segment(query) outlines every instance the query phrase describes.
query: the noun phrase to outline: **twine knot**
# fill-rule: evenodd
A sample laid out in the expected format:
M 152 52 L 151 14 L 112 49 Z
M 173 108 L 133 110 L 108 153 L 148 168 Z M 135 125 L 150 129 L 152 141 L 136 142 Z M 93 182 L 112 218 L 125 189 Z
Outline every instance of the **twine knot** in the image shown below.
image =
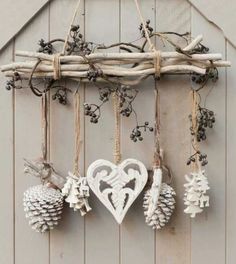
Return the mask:
M 154 63 L 155 73 L 155 78 L 158 79 L 160 78 L 161 72 L 161 51 L 159 50 L 154 49 L 154 51 L 153 51 L 155 54 L 154 58 L 154 62 L 152 63 Z
M 53 79 L 55 80 L 59 80 L 61 77 L 61 71 L 60 58 L 61 54 L 59 53 L 55 54 L 54 53 L 53 60 Z

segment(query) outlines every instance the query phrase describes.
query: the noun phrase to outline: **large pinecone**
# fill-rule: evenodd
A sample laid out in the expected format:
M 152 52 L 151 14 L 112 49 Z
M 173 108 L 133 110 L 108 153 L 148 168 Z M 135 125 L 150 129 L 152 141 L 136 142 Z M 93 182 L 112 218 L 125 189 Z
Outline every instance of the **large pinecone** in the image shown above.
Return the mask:
M 170 219 L 171 216 L 175 208 L 175 199 L 174 197 L 176 194 L 173 188 L 169 185 L 165 183 L 162 183 L 161 188 L 160 194 L 156 208 L 154 212 L 151 217 L 148 217 L 147 213 L 151 197 L 150 194 L 150 189 L 145 192 L 143 205 L 145 218 L 146 223 L 154 229 L 160 229 L 166 225 Z
M 36 231 L 42 233 L 50 229 L 53 229 L 58 223 L 59 218 L 60 220 L 63 207 L 63 197 L 60 191 L 48 186 L 44 185 L 39 185 L 28 188 L 24 193 L 24 197 L 23 200 L 24 210 L 26 213 L 26 218 L 29 218 L 29 223 L 32 228 Z

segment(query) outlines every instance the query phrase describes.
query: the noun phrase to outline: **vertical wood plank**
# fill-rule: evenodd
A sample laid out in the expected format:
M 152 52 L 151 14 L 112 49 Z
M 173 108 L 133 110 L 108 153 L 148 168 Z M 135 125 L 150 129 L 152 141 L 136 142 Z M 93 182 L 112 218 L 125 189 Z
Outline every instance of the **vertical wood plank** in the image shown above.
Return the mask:
M 13 135 L 13 122 L 14 118 L 13 114 L 14 110 L 13 105 L 13 92 L 6 91 L 4 88 L 6 83 L 6 79 L 2 74 L 0 77 L 1 94 L 0 97 L 0 120 L 2 120 L 2 128 L 0 132 L 0 171 L 1 175 L 0 196 L 1 223 L 0 228 L 0 252 L 3 252 L 0 255 L 0 263 L 5 264 L 14 264 L 14 215 L 15 217 L 14 208 L 15 210 L 14 201 L 14 163 L 13 142 L 14 144 Z M 8 47 L 1 52 L 0 57 L 0 61 L 2 64 L 12 61 L 13 55 L 13 42 Z
M 226 226 L 226 259 L 226 263 L 229 264 L 234 263 L 236 258 L 235 246 L 236 240 L 236 231 L 235 224 L 236 220 L 235 197 L 235 190 L 236 186 L 235 177 L 235 161 L 236 139 L 235 137 L 236 133 L 235 116 L 236 94 L 235 86 L 236 82 L 236 78 L 235 74 L 236 68 L 236 49 L 229 43 L 227 43 L 227 59 L 231 61 L 232 65 L 227 71 L 227 119 L 226 117 L 227 125 L 227 141 L 226 146 L 227 154 L 226 158 L 227 164 L 227 187 L 226 185 L 227 196 L 226 219 L 227 219 Z
M 142 192 L 129 210 L 121 226 L 121 264 L 135 263 L 150 264 L 155 263 L 155 246 L 154 231 L 146 225 L 144 217 L 142 205 L 143 201 L 143 194 Z M 128 118 L 122 116 L 122 155 L 123 159 L 130 158 L 134 158 L 143 162 L 147 168 L 151 168 L 153 156 L 153 133 L 149 132 L 143 133 L 144 141 L 135 143 L 130 140 L 130 135 L 133 129 L 136 125 L 134 114 Z M 153 126 L 154 120 L 154 80 L 150 78 L 136 87 L 139 91 L 134 103 L 134 108 L 137 113 L 140 124 L 144 124 L 145 121 L 149 121 L 151 126 Z M 125 0 L 121 0 L 121 33 L 120 35 L 121 41 L 129 42 L 140 38 L 139 26 L 141 22 L 135 5 L 133 1 Z M 150 19 L 153 27 L 155 24 L 155 1 L 151 0 L 144 1 L 146 2 L 139 1 L 142 14 L 145 20 Z M 134 44 L 141 44 L 138 42 Z
M 86 218 L 86 227 L 85 231 L 86 237 L 85 243 L 86 264 L 102 263 L 106 264 L 110 263 L 119 264 L 119 227 L 112 216 L 91 192 L 91 197 L 90 202 L 93 209 Z M 98 43 L 104 43 L 108 44 L 118 42 L 119 40 L 119 1 L 115 0 L 105 1 L 107 0 L 88 0 L 85 4 L 85 28 L 86 40 Z M 112 105 L 110 101 L 102 107 L 102 116 L 98 124 L 92 124 L 89 122 L 89 118 L 86 118 L 85 135 L 85 166 L 88 167 L 90 163 L 98 159 L 102 158 L 113 161 L 114 125 L 114 118 Z M 99 103 L 99 97 L 97 88 L 89 84 L 86 87 L 85 100 L 89 103 Z
M 55 101 L 51 100 L 50 107 L 50 156 L 56 170 L 62 175 L 66 177 L 69 171 L 73 171 L 74 151 L 74 135 L 74 92 L 79 87 L 78 83 L 70 81 L 61 81 L 61 84 L 64 85 L 72 91 L 68 95 L 68 105 L 64 106 Z M 75 263 L 84 263 L 84 220 L 79 212 L 74 212 L 65 202 L 63 216 L 60 224 L 57 229 L 51 232 L 50 239 L 50 264 Z M 51 2 L 50 11 L 50 39 L 59 38 L 65 39 L 65 37 L 68 31 L 74 11 L 78 1 L 74 0 L 69 1 L 65 0 Z M 80 10 L 79 14 L 75 21 L 76 24 L 80 24 L 82 32 L 83 34 L 83 16 L 81 15 L 84 11 L 83 1 L 81 1 Z M 80 170 L 81 174 L 84 174 L 84 166 L 83 153 L 84 149 L 82 147 L 80 158 Z M 81 115 L 83 115 L 83 90 L 80 89 L 81 103 Z M 83 133 L 84 125 L 81 118 L 81 139 L 83 142 Z M 62 44 L 57 47 L 60 51 Z M 51 95 L 54 93 L 51 90 Z
M 22 200 L 24 191 L 31 186 L 39 184 L 39 179 L 24 175 L 23 170 L 23 158 L 36 158 L 41 156 L 41 121 L 40 98 L 36 97 L 29 89 L 23 89 L 16 92 L 15 103 L 15 217 L 15 242 L 16 244 L 15 248 L 16 264 L 29 264 L 33 262 L 36 264 L 47 264 L 49 259 L 49 245 L 48 234 L 41 235 L 32 230 L 28 225 L 28 221 L 23 210 Z M 38 46 L 37 47 L 38 40 L 42 38 L 47 39 L 48 35 L 48 8 L 46 8 L 26 27 L 16 39 L 15 44 L 15 49 L 28 50 L 37 50 Z M 27 82 L 23 84 L 27 87 Z
M 226 87 L 225 80 L 225 69 L 219 69 L 219 80 L 215 85 L 207 99 L 206 106 L 214 111 L 216 115 L 216 123 L 214 129 L 208 133 L 208 138 L 206 142 L 201 144 L 202 150 L 208 154 L 208 158 L 209 164 L 206 169 L 209 179 L 211 189 L 210 192 L 210 208 L 196 218 L 192 222 L 192 263 L 209 263 L 209 259 L 216 264 L 220 264 L 225 263 L 225 181 L 225 168 L 226 164 L 225 159 L 225 135 L 225 106 Z M 209 47 L 211 52 L 221 52 L 224 58 L 225 55 L 225 41 L 221 31 L 207 21 L 192 7 L 192 35 L 195 36 L 202 32 L 204 39 L 204 43 Z M 211 87 L 209 83 L 208 88 L 203 93 L 207 93 Z
M 171 171 L 173 176 L 172 184 L 177 194 L 176 199 L 176 209 L 170 221 L 166 227 L 161 230 L 156 232 L 156 263 L 181 263 L 186 264 L 190 263 L 190 221 L 188 216 L 184 215 L 183 210 L 184 175 L 187 171 L 186 160 L 188 156 L 190 146 L 189 125 L 188 116 L 190 111 L 189 96 L 189 80 L 188 76 L 164 76 L 159 83 L 161 116 L 161 143 L 164 150 L 164 161 Z M 167 1 L 161 0 L 157 0 L 156 5 L 157 9 L 156 14 L 156 19 L 157 23 L 156 27 L 158 31 L 171 31 L 181 33 L 190 32 L 190 6 L 185 0 Z M 169 36 L 180 45 L 185 45 L 184 41 L 173 36 Z M 159 40 L 158 45 L 162 50 L 169 49 L 174 49 L 167 44 L 165 48 Z

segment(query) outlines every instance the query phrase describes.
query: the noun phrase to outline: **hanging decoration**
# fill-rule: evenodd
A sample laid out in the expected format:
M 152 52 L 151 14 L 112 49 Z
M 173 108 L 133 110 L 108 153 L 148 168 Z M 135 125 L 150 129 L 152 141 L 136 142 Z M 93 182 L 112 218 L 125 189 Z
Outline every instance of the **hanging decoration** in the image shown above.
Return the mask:
M 175 208 L 175 199 L 174 197 L 176 194 L 173 188 L 168 184 L 162 182 L 164 168 L 171 180 L 170 170 L 167 167 L 163 165 L 163 152 L 160 147 L 160 107 L 159 92 L 156 84 L 155 87 L 155 132 L 155 146 L 154 153 L 153 176 L 153 181 L 151 187 L 145 192 L 144 197 L 143 206 L 144 210 L 144 214 L 146 223 L 154 229 L 160 229 L 166 225 L 170 219 L 173 212 Z
M 190 174 L 185 176 L 187 183 L 183 185 L 185 186 L 184 203 L 187 206 L 184 212 L 194 218 L 197 214 L 202 212 L 204 207 L 209 207 L 209 197 L 206 192 L 210 189 L 207 177 L 206 176 L 205 170 L 202 169 L 202 166 L 204 166 L 208 163 L 206 154 L 202 154 L 199 149 L 198 142 L 206 139 L 206 128 L 212 128 L 215 121 L 214 112 L 200 106 L 200 96 L 196 90 L 191 90 L 192 106 L 192 113 L 190 116 L 191 123 L 192 147 L 195 153 L 189 157 L 187 164 L 188 165 L 192 164 L 192 168 L 193 170 Z
M 23 205 L 24 203 L 24 209 L 26 216 L 29 220 L 29 224 L 32 228 L 34 230 L 38 232 L 43 233 L 57 226 L 62 214 L 63 206 L 64 199 L 60 191 L 60 190 L 53 188 L 48 185 L 41 185 L 43 184 L 31 187 L 24 192 Z
M 150 76 L 158 76 L 159 78 L 167 74 L 183 74 L 190 75 L 197 80 L 207 80 L 217 75 L 217 67 L 226 67 L 230 66 L 230 62 L 222 60 L 222 55 L 218 53 L 209 53 L 209 49 L 201 43 L 203 39 L 202 35 L 197 36 L 194 40 L 189 41 L 190 37 L 189 33 L 165 32 L 155 32 L 149 19 L 145 22 L 142 16 L 139 5 L 137 0 L 134 0 L 141 22 L 139 27 L 142 44 L 136 44 L 136 41 L 115 43 L 110 45 L 100 44 L 85 40 L 79 25 L 74 24 L 80 5 L 80 0 L 79 0 L 71 25 L 65 40 L 61 39 L 54 39 L 47 42 L 42 39 L 39 42 L 40 47 L 37 52 L 23 51 L 16 51 L 16 56 L 26 58 L 25 62 L 15 62 L 7 65 L 1 66 L 1 70 L 9 79 L 6 85 L 7 90 L 24 88 L 23 80 L 28 80 L 30 88 L 35 95 L 40 96 L 45 92 L 51 91 L 52 98 L 62 104 L 67 104 L 67 94 L 71 90 L 61 84 L 61 80 L 69 79 L 80 82 L 92 83 L 98 90 L 98 103 L 84 103 L 85 115 L 90 118 L 91 123 L 97 124 L 102 114 L 102 106 L 110 100 L 112 94 L 116 93 L 119 98 L 120 104 L 120 114 L 124 117 L 135 117 L 135 123 L 134 127 L 130 133 L 130 137 L 133 142 L 142 141 L 144 138 L 142 133 L 146 131 L 154 131 L 147 120 L 145 123 L 140 123 L 136 112 L 133 107 L 133 103 L 137 96 L 139 91 L 135 86 Z M 167 51 L 157 50 L 152 42 L 152 38 L 158 38 L 164 45 L 168 44 L 173 50 Z M 175 43 L 172 36 L 182 39 L 186 44 L 182 47 Z M 43 92 L 37 84 L 42 81 L 45 83 L 46 87 Z M 62 51 L 57 51 L 55 47 L 60 43 L 64 45 Z M 124 52 L 106 52 L 113 48 L 118 48 Z M 136 38 L 140 41 L 140 37 Z
M 63 198 L 75 211 L 79 210 L 82 216 L 91 210 L 88 201 L 90 187 L 97 197 L 111 213 L 120 225 L 128 210 L 145 186 L 148 176 L 147 170 L 142 162 L 132 158 L 127 159 L 121 162 L 120 137 L 120 120 L 121 116 L 125 118 L 134 117 L 135 121 L 134 127 L 130 133 L 130 139 L 134 142 L 143 141 L 145 132 L 155 132 L 155 142 L 152 186 L 145 192 L 143 206 L 146 223 L 154 229 L 159 229 L 165 226 L 170 219 L 175 207 L 175 192 L 169 183 L 162 182 L 165 174 L 171 179 L 169 169 L 164 165 L 160 145 L 160 122 L 159 95 L 156 82 L 166 75 L 173 74 L 184 74 L 190 76 L 191 82 L 198 85 L 199 89 L 192 89 L 192 112 L 190 116 L 193 153 L 187 161 L 187 165 L 192 165 L 192 171 L 185 178 L 187 182 L 185 186 L 184 203 L 187 208 L 183 211 L 193 217 L 204 210 L 202 208 L 209 206 L 209 198 L 208 194 L 209 186 L 205 171 L 201 168 L 208 164 L 207 155 L 199 150 L 198 142 L 206 140 L 206 130 L 213 127 L 215 120 L 214 112 L 200 105 L 200 96 L 198 91 L 204 87 L 209 80 L 216 81 L 218 77 L 218 67 L 229 67 L 231 62 L 222 60 L 222 55 L 218 53 L 210 53 L 208 48 L 202 44 L 202 34 L 191 40 L 189 33 L 165 32 L 155 32 L 151 25 L 151 20 L 144 21 L 139 5 L 138 0 L 134 1 L 141 23 L 139 27 L 140 35 L 137 39 L 142 44 L 136 44 L 136 40 L 129 42 L 121 42 L 108 45 L 86 41 L 80 30 L 80 26 L 74 23 L 78 12 L 81 0 L 79 0 L 65 40 L 59 38 L 48 41 L 40 39 L 38 51 L 16 51 L 15 56 L 22 57 L 26 60 L 3 65 L 0 69 L 8 79 L 6 85 L 7 90 L 15 89 L 30 88 L 33 94 L 42 98 L 42 130 L 43 134 L 42 149 L 42 158 L 35 160 L 25 160 L 25 173 L 40 178 L 43 184 L 31 187 L 24 193 L 24 210 L 32 228 L 39 232 L 45 232 L 58 224 L 63 207 Z M 73 172 L 69 172 L 66 180 L 55 171 L 52 165 L 47 159 L 47 94 L 52 95 L 52 99 L 63 105 L 68 103 L 67 93 L 72 92 L 65 84 L 68 79 L 82 83 L 91 83 L 98 89 L 98 102 L 84 103 L 84 115 L 90 118 L 90 122 L 94 124 L 99 123 L 103 105 L 113 99 L 115 116 L 115 142 L 114 163 L 107 160 L 98 159 L 89 166 L 86 177 L 79 172 L 80 132 L 80 100 L 78 91 L 75 92 L 75 159 Z M 149 121 L 140 122 L 137 113 L 134 108 L 134 104 L 139 92 L 137 85 L 150 76 L 155 77 L 156 107 L 156 120 L 155 129 L 151 126 Z M 166 46 L 171 47 L 171 51 L 161 51 L 153 44 L 152 39 L 158 39 Z M 180 46 L 173 40 L 172 36 L 182 39 L 186 44 Z M 64 46 L 59 52 L 56 47 L 60 43 Z M 120 52 L 107 52 L 116 47 Z M 26 87 L 24 80 L 29 81 Z
M 67 180 L 63 188 L 62 189 L 62 194 L 66 197 L 65 202 L 69 203 L 70 207 L 74 209 L 74 211 L 80 210 L 81 215 L 83 216 L 92 209 L 91 208 L 88 203 L 89 193 L 89 188 L 87 184 L 87 180 L 85 176 L 81 176 L 79 173 L 79 156 L 81 143 L 80 140 L 80 96 L 78 90 L 77 90 L 74 96 L 74 100 L 75 102 L 74 106 L 75 120 L 75 152 L 74 167 L 74 171 L 73 173 L 69 172 L 68 175 Z
M 119 103 L 117 95 L 113 94 L 115 118 L 115 143 L 114 160 L 115 164 L 109 161 L 101 159 L 94 162 L 89 166 L 87 173 L 88 184 L 97 197 L 112 214 L 118 223 L 121 224 L 128 210 L 143 189 L 147 181 L 148 175 L 147 171 L 143 163 L 134 159 L 127 159 L 120 163 L 121 159 L 120 144 L 120 126 Z
M 29 218 L 29 224 L 35 231 L 43 233 L 49 230 L 54 228 L 58 223 L 61 217 L 63 207 L 63 203 L 64 199 L 60 190 L 58 189 L 62 186 L 64 181 L 62 177 L 55 172 L 51 164 L 47 160 L 47 150 L 48 146 L 47 141 L 48 126 L 47 119 L 47 96 L 45 93 L 42 97 L 42 141 L 42 158 L 32 162 L 26 160 L 24 172 L 29 175 L 39 177 L 41 180 L 41 185 L 34 186 L 27 189 L 24 193 L 23 203 L 25 214 L 26 212 L 26 218 Z

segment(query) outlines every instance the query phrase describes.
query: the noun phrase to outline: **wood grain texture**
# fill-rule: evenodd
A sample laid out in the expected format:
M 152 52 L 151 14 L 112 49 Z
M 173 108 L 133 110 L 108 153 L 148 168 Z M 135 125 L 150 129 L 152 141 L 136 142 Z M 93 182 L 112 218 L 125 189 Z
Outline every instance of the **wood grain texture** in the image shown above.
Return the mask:
M 69 105 L 63 106 L 57 101 L 51 100 L 50 105 L 50 156 L 56 170 L 65 177 L 68 175 L 68 171 L 73 171 L 75 133 L 74 135 L 74 92 L 79 87 L 78 83 L 70 81 L 66 81 L 64 85 L 72 91 L 68 93 L 68 97 Z M 84 263 L 84 219 L 79 212 L 75 212 L 69 208 L 66 202 L 61 224 L 60 222 L 59 227 L 50 234 L 50 264 L 77 263 L 75 262 Z M 70 27 L 71 19 L 78 1 L 76 0 L 61 0 L 59 1 L 53 1 L 50 6 L 50 39 L 59 38 L 65 39 L 65 38 Z M 84 128 L 83 117 L 83 89 L 79 89 L 81 100 L 81 139 L 84 143 L 84 135 L 83 132 Z M 84 4 L 82 0 L 80 7 L 80 11 L 75 23 L 80 25 L 83 34 L 83 20 Z M 85 174 L 84 167 L 84 144 L 80 156 L 80 170 L 81 174 Z M 59 44 L 56 48 L 61 51 L 63 45 Z M 53 92 L 52 90 L 51 97 Z
M 206 142 L 201 144 L 202 151 L 207 153 L 209 164 L 206 169 L 208 176 L 211 189 L 210 192 L 210 208 L 196 218 L 192 222 L 192 233 L 191 237 L 192 249 L 192 263 L 206 263 L 210 260 L 216 264 L 225 263 L 225 195 L 225 169 L 226 165 L 225 138 L 225 128 L 226 111 L 225 113 L 226 104 L 225 99 L 226 93 L 225 70 L 220 68 L 219 73 L 219 81 L 215 84 L 213 89 L 211 84 L 208 85 L 208 89 L 204 89 L 203 99 L 209 91 L 210 93 L 206 101 L 206 106 L 214 111 L 216 115 L 216 123 L 214 129 L 208 133 L 208 138 Z M 221 31 L 208 22 L 192 7 L 192 33 L 194 37 L 201 32 L 205 38 L 205 44 L 209 47 L 211 51 L 217 51 L 221 53 L 225 56 L 225 40 Z M 212 91 L 210 92 L 211 87 Z
M 43 235 L 41 236 L 29 228 L 27 219 L 25 219 L 22 202 L 23 196 L 23 192 L 29 187 L 40 183 L 39 179 L 24 175 L 23 170 L 23 158 L 33 159 L 41 156 L 41 103 L 40 98 L 34 96 L 30 90 L 23 89 L 16 92 L 15 101 L 15 209 L 15 252 L 16 264 L 28 264 L 33 262 L 36 264 L 48 263 L 49 255 L 49 245 L 48 234 Z M 48 9 L 41 13 L 27 28 L 26 27 L 16 39 L 15 44 L 15 49 L 37 50 L 37 46 L 38 40 L 42 38 L 47 39 L 48 35 Z
M 14 166 L 13 168 L 14 160 L 13 145 L 14 141 L 13 128 L 14 117 L 13 102 L 14 98 L 13 92 L 8 92 L 4 91 L 0 97 L 0 118 L 2 121 L 3 128 L 0 132 L 0 149 L 2 150 L 0 154 L 0 172 L 2 176 L 0 188 L 0 202 L 1 218 L 0 233 L 0 237 L 5 239 L 0 239 L 0 251 L 5 254 L 0 254 L 0 263 L 5 264 L 14 264 L 14 249 L 15 243 L 14 239 L 15 233 L 14 234 L 15 225 L 14 220 L 15 214 L 14 210 L 15 210 L 14 202 L 15 204 L 14 189 Z M 13 43 L 11 43 L 2 53 L 0 56 L 0 60 L 2 63 L 13 60 Z M 2 88 L 5 86 L 6 80 L 3 76 L 0 76 L 0 84 Z
M 184 190 L 183 186 L 184 182 L 184 176 L 188 170 L 186 163 L 189 154 L 190 146 L 189 125 L 188 116 L 190 112 L 189 83 L 189 76 L 177 77 L 172 77 L 163 77 L 158 84 L 160 92 L 161 124 L 161 140 L 164 151 L 164 162 L 170 167 L 173 177 L 173 186 L 177 194 L 176 199 L 176 209 L 168 225 L 162 230 L 156 232 L 156 255 L 157 263 L 182 263 L 186 264 L 190 263 L 190 222 L 189 217 L 184 214 L 183 196 Z M 190 16 L 190 5 L 185 1 L 170 1 L 156 0 L 157 10 L 156 14 L 157 26 L 158 31 L 190 32 L 191 25 Z M 162 43 L 158 42 L 159 49 L 169 49 L 169 46 L 164 47 Z M 173 38 L 181 45 L 186 45 L 183 41 L 177 38 Z M 178 92 L 175 91 L 177 87 Z
M 226 220 L 227 218 L 226 227 L 226 264 L 232 264 L 235 262 L 236 254 L 235 250 L 236 236 L 235 222 L 236 222 L 235 196 L 235 190 L 236 186 L 235 177 L 235 165 L 236 135 L 235 115 L 236 95 L 235 87 L 236 81 L 235 70 L 236 72 L 236 50 L 231 44 L 227 43 L 227 58 L 231 60 L 232 64 L 231 68 L 227 72 L 227 95 L 226 99 L 227 105 L 227 115 L 226 119 L 227 123 L 227 141 L 226 146 L 227 154 L 226 158 L 227 164 L 227 183 L 226 188 L 227 194 L 226 199 Z
M 91 192 L 91 203 L 92 211 L 86 216 L 85 235 L 85 258 L 87 264 L 102 263 L 106 264 L 110 263 L 119 264 L 119 226 L 108 211 Z M 85 36 L 87 41 L 92 41 L 96 43 L 105 43 L 110 44 L 119 41 L 119 1 L 114 0 L 107 1 L 103 0 L 98 1 L 94 0 L 85 1 Z M 102 116 L 98 124 L 91 124 L 88 117 L 86 117 L 85 122 L 85 166 L 86 168 L 94 161 L 101 158 L 113 161 L 114 127 L 114 118 L 111 100 L 102 107 Z M 88 103 L 93 103 L 97 104 L 99 101 L 98 89 L 91 84 L 86 85 L 85 100 Z
M 154 252 L 155 248 L 154 231 L 145 224 L 142 205 L 143 199 L 143 193 L 140 195 L 128 212 L 121 226 L 121 263 L 124 264 L 132 263 L 143 264 L 150 264 L 155 263 L 155 256 Z M 149 132 L 143 133 L 144 141 L 135 143 L 129 139 L 132 130 L 136 125 L 135 117 L 133 114 L 130 118 L 122 117 L 122 155 L 123 159 L 130 158 L 134 158 L 139 160 L 144 163 L 146 167 L 150 169 L 152 165 L 153 151 L 153 133 Z M 149 121 L 151 126 L 153 126 L 154 120 L 154 99 L 153 95 L 154 83 L 153 79 L 150 78 L 136 87 L 139 91 L 134 104 L 134 108 L 138 115 L 140 124 L 142 124 L 146 121 Z M 136 9 L 134 2 L 126 0 L 121 0 L 121 9 L 120 40 L 128 42 L 140 38 L 140 33 L 138 28 L 141 22 Z M 147 0 L 145 3 L 140 1 L 140 6 L 144 19 L 149 19 L 155 24 L 155 2 L 152 0 Z

